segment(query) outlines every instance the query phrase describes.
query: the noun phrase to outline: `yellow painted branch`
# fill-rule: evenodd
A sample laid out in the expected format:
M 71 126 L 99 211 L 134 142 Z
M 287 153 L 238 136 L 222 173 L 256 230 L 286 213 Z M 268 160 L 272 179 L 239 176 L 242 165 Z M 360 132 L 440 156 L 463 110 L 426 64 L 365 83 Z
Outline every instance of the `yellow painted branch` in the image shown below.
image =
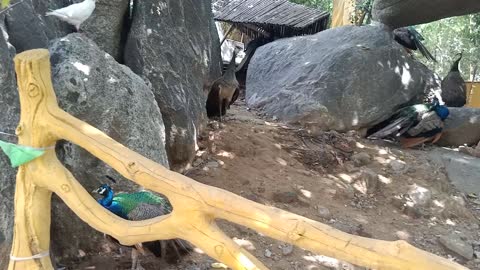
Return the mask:
M 22 113 L 19 137 L 24 144 L 41 147 L 51 145 L 62 138 L 77 144 L 108 164 L 127 178 L 149 189 L 167 195 L 175 210 L 169 215 L 144 221 L 132 222 L 121 219 L 102 208 L 61 164 L 52 150 L 40 158 L 24 166 L 19 172 L 15 205 L 16 219 L 13 255 L 29 256 L 48 247 L 49 235 L 45 231 L 50 225 L 50 220 L 37 218 L 42 214 L 49 216 L 46 210 L 31 206 L 34 202 L 43 207 L 50 203 L 50 191 L 57 193 L 79 217 L 93 227 L 118 239 L 122 244 L 131 244 L 158 239 L 183 238 L 199 247 L 212 257 L 221 261 L 233 269 L 267 269 L 263 264 L 228 238 L 214 223 L 214 219 L 224 219 L 251 228 L 276 239 L 289 242 L 305 249 L 360 265 L 377 269 L 408 269 L 427 270 L 468 269 L 453 262 L 418 249 L 402 241 L 390 242 L 364 238 L 347 234 L 323 224 L 279 209 L 262 205 L 248 200 L 229 192 L 202 184 L 180 174 L 173 172 L 119 144 L 97 129 L 59 109 L 51 83 L 48 50 L 33 50 L 17 55 L 16 61 Z M 30 261 L 27 268 L 14 264 L 8 270 L 29 269 L 52 269 L 47 259 Z M 25 209 L 25 214 L 19 209 Z

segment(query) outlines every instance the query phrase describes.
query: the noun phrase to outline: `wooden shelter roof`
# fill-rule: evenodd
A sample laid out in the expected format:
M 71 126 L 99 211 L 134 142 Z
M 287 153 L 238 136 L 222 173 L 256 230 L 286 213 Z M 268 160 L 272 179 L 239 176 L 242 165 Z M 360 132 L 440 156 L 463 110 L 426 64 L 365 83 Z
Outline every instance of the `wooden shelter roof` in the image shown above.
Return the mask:
M 330 14 L 320 10 L 293 3 L 286 0 L 242 0 L 238 1 L 233 1 L 221 9 L 215 17 L 215 20 L 231 23 L 244 32 L 258 32 L 252 36 L 264 35 L 273 35 L 283 37 L 308 34 L 312 34 L 326 29 Z M 252 33 L 246 33 L 251 36 Z

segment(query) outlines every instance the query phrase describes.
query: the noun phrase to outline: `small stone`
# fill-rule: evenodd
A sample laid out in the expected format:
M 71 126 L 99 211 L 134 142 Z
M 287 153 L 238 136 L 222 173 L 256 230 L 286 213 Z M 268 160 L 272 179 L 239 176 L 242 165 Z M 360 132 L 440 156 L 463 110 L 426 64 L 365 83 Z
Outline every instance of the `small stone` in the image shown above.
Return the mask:
M 197 167 L 200 166 L 203 161 L 202 159 L 199 158 L 195 159 L 195 160 L 192 164 L 193 167 Z
M 448 250 L 452 252 L 457 255 L 458 255 L 467 260 L 472 260 L 473 258 L 474 252 L 471 244 L 466 243 L 466 242 L 461 240 L 458 236 L 454 235 L 450 235 L 448 236 L 440 236 L 439 239 L 440 244 L 441 244 Z
M 389 164 L 390 168 L 394 171 L 397 172 L 401 172 L 405 169 L 406 165 L 405 162 L 397 160 L 392 160 Z
M 86 255 L 85 251 L 84 251 L 80 249 L 78 251 L 78 257 L 81 258 L 85 257 Z
M 410 187 L 408 194 L 409 198 L 413 201 L 415 205 L 424 206 L 429 204 L 431 200 L 432 196 L 432 195 L 431 191 L 423 187 L 422 187 L 415 184 Z
M 365 194 L 370 193 L 374 193 L 378 190 L 379 186 L 379 179 L 378 174 L 377 174 L 372 170 L 368 168 L 364 169 L 360 172 L 356 174 L 355 178 L 356 178 L 353 184 L 353 188 L 358 192 Z
M 268 249 L 266 249 L 264 255 L 266 258 L 271 258 L 272 256 L 272 252 Z
M 217 168 L 219 167 L 219 163 L 216 161 L 209 161 L 206 165 L 206 167 L 211 168 Z
M 351 157 L 352 161 L 353 161 L 355 166 L 358 167 L 364 166 L 369 164 L 371 161 L 371 156 L 367 153 L 363 152 L 355 154 Z
M 284 244 L 286 245 L 281 246 L 282 253 L 284 256 L 291 255 L 289 254 L 293 253 L 293 245 L 288 244 Z
M 331 217 L 331 213 L 328 208 L 322 206 L 318 206 L 318 216 L 325 219 L 329 219 Z
M 299 201 L 298 196 L 296 192 L 292 192 L 286 191 L 288 192 L 278 192 L 273 194 L 273 199 L 275 202 L 282 203 L 290 204 L 291 203 L 297 202 Z

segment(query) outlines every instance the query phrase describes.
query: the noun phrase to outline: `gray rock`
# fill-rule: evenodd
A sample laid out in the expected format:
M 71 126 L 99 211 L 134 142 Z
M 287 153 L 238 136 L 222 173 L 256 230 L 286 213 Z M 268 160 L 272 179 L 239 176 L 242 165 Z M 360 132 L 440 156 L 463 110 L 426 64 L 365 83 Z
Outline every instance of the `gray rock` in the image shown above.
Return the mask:
M 90 38 L 102 49 L 114 57 L 117 61 L 121 61 L 123 56 L 122 53 L 123 45 L 121 44 L 122 38 L 126 35 L 125 30 L 125 21 L 128 17 L 129 4 L 130 0 L 97 0 L 95 9 L 92 15 L 81 27 L 89 38 Z
M 210 78 L 211 65 L 219 65 L 212 62 L 220 53 L 216 44 L 219 39 L 212 39 L 214 25 L 212 21 L 211 1 L 206 0 L 190 1 L 173 1 L 143 0 L 135 2 L 132 27 L 127 39 L 124 59 L 126 64 L 135 72 L 149 79 L 153 86 L 155 97 L 160 107 L 165 124 L 167 136 L 167 151 L 172 169 L 182 171 L 193 160 L 195 151 L 196 137 L 204 127 L 206 118 L 205 102 L 206 96 L 203 91 L 203 87 Z
M 389 166 L 394 172 L 398 173 L 404 171 L 406 166 L 405 162 L 398 160 L 392 160 L 389 164 Z
M 264 256 L 267 258 L 271 258 L 272 256 L 272 252 L 268 249 L 266 249 L 264 253 Z
M 293 253 L 293 249 L 294 249 L 293 245 L 289 244 L 285 244 L 281 246 L 282 254 L 285 256 L 287 256 Z
M 60 37 L 72 32 L 72 27 L 67 24 L 62 22 L 56 18 L 44 16 L 48 9 L 56 9 L 72 4 L 67 0 L 25 0 L 25 1 L 6 12 L 6 17 L 7 31 L 10 36 L 9 40 L 19 53 L 26 50 L 38 48 L 47 48 L 49 40 Z
M 2 123 L 0 131 L 14 134 L 20 115 L 18 95 L 16 84 L 14 68 L 11 56 L 9 52 L 9 47 L 0 28 L 0 110 L 0 123 Z M 16 174 L 16 170 L 11 167 L 8 158 L 0 151 L 0 183 L 0 269 L 5 269 L 8 265 L 10 251 L 10 247 L 13 235 L 13 230 L 14 216 L 13 212 L 14 204 L 14 194 Z M 6 141 L 17 143 L 16 138 L 12 138 L 4 135 L 0 135 L 0 139 Z M 0 19 L 3 17 L 0 14 Z
M 331 213 L 329 209 L 325 207 L 321 206 L 318 206 L 317 212 L 318 216 L 322 218 L 327 219 L 331 218 Z
M 440 244 L 441 244 L 448 250 L 456 255 L 460 256 L 464 259 L 469 260 L 473 259 L 473 249 L 471 244 L 467 243 L 455 235 L 450 235 L 448 236 L 440 236 L 439 239 Z
M 460 146 L 465 144 L 470 145 L 477 144 L 480 140 L 480 109 L 476 108 L 465 108 L 467 107 L 457 108 L 449 107 L 450 113 L 449 117 L 445 120 L 445 124 L 444 131 L 441 138 L 438 143 L 439 145 L 444 146 Z
M 352 156 L 351 159 L 354 163 L 355 166 L 360 167 L 369 164 L 371 161 L 371 157 L 368 153 L 362 152 L 360 153 L 358 153 Z
M 369 127 L 384 120 L 396 110 L 408 104 L 421 101 L 425 93 L 433 89 L 440 89 L 439 82 L 427 67 L 407 55 L 403 47 L 393 40 L 391 32 L 380 26 L 366 26 L 358 27 L 348 26 L 326 30 L 314 35 L 278 40 L 258 48 L 250 63 L 247 78 L 246 98 L 249 107 L 263 110 L 269 116 L 275 115 L 282 121 L 298 123 L 317 128 L 345 131 Z
M 448 178 L 456 188 L 460 191 L 468 194 L 473 193 L 480 194 L 480 185 L 478 185 L 478 179 L 480 179 L 480 159 L 464 154 L 453 151 L 440 148 L 436 148 L 428 153 L 430 159 L 437 164 L 445 168 Z
M 61 107 L 74 116 L 101 130 L 118 142 L 146 157 L 168 167 L 165 145 L 165 132 L 160 111 L 156 103 L 150 86 L 142 79 L 125 66 L 119 64 L 108 54 L 97 47 L 94 42 L 87 38 L 82 34 L 72 34 L 53 42 L 50 47 L 53 83 Z M 99 249 L 99 234 L 82 222 L 62 203 L 56 198 L 53 209 L 52 240 L 56 254 L 64 257 L 76 255 L 79 248 L 87 252 Z M 89 191 L 108 181 L 103 175 L 108 174 L 120 180 L 120 176 L 105 164 L 81 148 L 68 142 L 62 142 L 57 145 L 57 154 L 66 166 L 82 184 Z M 131 191 L 137 188 L 129 181 L 120 181 L 113 187 L 120 191 Z
M 424 206 L 428 205 L 430 202 L 432 197 L 432 193 L 430 190 L 415 184 L 411 186 L 408 192 L 408 195 L 411 200 L 415 205 Z
M 373 19 L 384 23 L 394 28 L 431 22 L 444 18 L 468 14 L 475 13 L 480 11 L 480 2 L 476 0 L 465 0 L 461 1 L 451 0 L 409 0 L 405 1 L 391 0 L 375 0 L 372 11 Z
M 363 194 L 372 193 L 376 192 L 379 188 L 379 181 L 378 174 L 376 173 L 372 170 L 368 168 L 366 168 L 355 174 L 353 176 L 354 180 L 353 183 L 353 187 L 356 191 L 361 193 Z

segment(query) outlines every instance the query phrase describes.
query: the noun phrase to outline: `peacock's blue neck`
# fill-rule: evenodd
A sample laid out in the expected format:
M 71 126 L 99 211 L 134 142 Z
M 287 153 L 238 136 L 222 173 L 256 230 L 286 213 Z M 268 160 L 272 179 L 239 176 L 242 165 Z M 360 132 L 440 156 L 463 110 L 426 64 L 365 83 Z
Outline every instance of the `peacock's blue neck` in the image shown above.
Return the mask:
M 109 189 L 107 193 L 103 198 L 98 200 L 98 201 L 101 205 L 105 207 L 109 207 L 112 203 L 114 195 L 114 194 L 113 190 Z

